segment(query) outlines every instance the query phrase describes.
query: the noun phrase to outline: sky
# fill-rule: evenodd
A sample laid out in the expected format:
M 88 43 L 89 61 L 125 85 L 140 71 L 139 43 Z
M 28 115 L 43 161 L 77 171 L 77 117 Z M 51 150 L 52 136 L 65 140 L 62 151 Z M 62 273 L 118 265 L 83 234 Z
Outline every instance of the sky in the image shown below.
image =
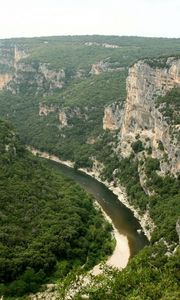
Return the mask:
M 180 37 L 180 0 L 0 0 L 0 38 L 21 37 L 47 36 L 58 35 L 82 35 L 86 34 L 121 35 L 141 36 L 160 37 Z

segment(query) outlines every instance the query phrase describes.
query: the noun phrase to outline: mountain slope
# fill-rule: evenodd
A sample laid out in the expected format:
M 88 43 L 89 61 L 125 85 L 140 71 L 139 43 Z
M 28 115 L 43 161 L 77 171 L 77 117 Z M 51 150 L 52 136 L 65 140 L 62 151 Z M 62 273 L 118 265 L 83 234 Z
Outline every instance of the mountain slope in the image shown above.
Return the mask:
M 180 67 L 179 59 L 180 47 L 179 39 L 163 39 L 127 38 L 92 36 L 94 37 L 62 37 L 1 41 L 1 86 L 0 101 L 1 109 L 0 113 L 3 118 L 11 120 L 19 130 L 22 140 L 27 144 L 74 161 L 76 167 L 87 167 L 101 175 L 102 179 L 112 181 L 113 186 L 123 185 L 126 190 L 129 202 L 143 215 L 150 215 L 156 226 L 150 229 L 147 221 L 146 226 L 151 234 L 151 245 L 134 258 L 127 269 L 122 272 L 112 272 L 112 275 L 97 279 L 88 291 L 82 293 L 88 293 L 90 299 L 116 299 L 161 300 L 178 299 L 180 295 L 178 286 L 179 250 L 178 246 L 179 240 L 180 187 L 179 164 L 180 151 L 179 146 L 179 123 Z M 129 74 L 126 82 L 127 70 L 130 66 Z M 134 63 L 137 58 L 141 60 Z
M 21 144 L 12 127 L 8 124 L 0 121 L 0 199 L 1 223 L 0 236 L 0 279 L 2 284 L 0 286 L 0 295 L 11 296 L 20 296 L 28 292 L 35 292 L 43 282 L 47 281 L 47 278 L 57 271 L 61 277 L 76 265 L 80 265 L 85 264 L 85 268 L 89 268 L 112 251 L 111 238 L 110 230 L 111 226 L 103 220 L 102 216 L 93 206 L 92 199 L 77 185 L 72 181 L 65 178 L 54 171 L 44 163 L 33 157 Z
M 104 112 L 103 125 L 106 132 L 99 142 L 102 148 L 100 148 L 92 169 L 97 172 L 97 158 L 100 163 L 102 178 L 112 181 L 113 186 L 123 185 L 128 195 L 129 202 L 143 214 L 149 213 L 155 224 L 155 228 L 149 228 L 148 220 L 146 225 L 151 234 L 151 241 L 149 246 L 144 249 L 130 261 L 126 269 L 121 272 L 113 271 L 105 271 L 103 277 L 94 278 L 90 284 L 79 291 L 74 299 L 80 299 L 84 295 L 88 295 L 88 299 L 139 300 L 172 300 L 179 299 L 180 295 L 179 283 L 180 251 L 179 247 L 180 235 L 179 225 L 180 205 L 180 171 L 179 160 L 180 150 L 179 135 L 180 71 L 179 58 L 171 57 L 139 61 L 130 68 L 127 80 L 127 96 L 124 109 L 120 109 L 117 103 L 109 105 Z
M 88 36 L 80 37 L 51 37 L 28 39 L 19 39 L 1 40 L 0 45 L 0 72 L 2 92 L 0 94 L 1 116 L 10 119 L 17 127 L 25 143 L 32 145 L 60 156 L 65 159 L 71 159 L 81 165 L 87 161 L 87 166 L 93 165 L 90 157 L 96 155 L 98 144 L 98 137 L 104 133 L 102 122 L 104 107 L 117 101 L 122 108 L 126 97 L 125 82 L 128 67 L 139 58 L 171 54 L 178 54 L 180 50 L 180 44 L 178 39 L 163 39 L 123 37 Z
M 157 226 L 152 239 L 157 240 L 163 237 L 170 242 L 178 241 L 175 227 L 180 211 L 179 202 L 180 196 L 179 192 L 180 188 L 179 176 L 180 172 L 180 167 L 179 163 L 180 159 L 179 126 L 179 106 L 180 100 L 179 96 L 180 86 L 180 62 L 179 58 L 163 58 L 147 60 L 142 60 L 134 64 L 129 70 L 129 74 L 127 78 L 127 97 L 125 103 L 124 110 L 120 111 L 116 106 L 112 111 L 112 105 L 109 106 L 112 121 L 120 124 L 116 131 L 111 129 L 111 137 L 109 144 L 109 154 L 104 157 L 99 155 L 98 160 L 106 165 L 102 174 L 105 178 L 116 181 L 116 183 L 125 185 L 131 204 L 138 208 L 145 213 L 149 211 L 152 218 Z M 176 206 L 177 209 L 170 214 L 171 207 Z M 105 110 L 104 121 L 106 121 L 107 107 Z

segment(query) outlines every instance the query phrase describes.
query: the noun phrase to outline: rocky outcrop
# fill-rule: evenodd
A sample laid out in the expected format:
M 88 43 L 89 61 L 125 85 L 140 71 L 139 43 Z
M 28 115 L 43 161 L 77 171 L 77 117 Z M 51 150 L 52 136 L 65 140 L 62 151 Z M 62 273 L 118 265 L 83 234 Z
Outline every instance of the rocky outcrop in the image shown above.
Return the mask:
M 32 295 L 27 296 L 27 299 L 32 300 L 60 300 L 61 297 L 60 296 L 58 292 L 57 285 L 53 284 L 47 284 L 46 288 L 45 286 L 45 291 L 43 292 L 39 292 L 35 294 L 30 294 Z
M 69 107 L 60 107 L 56 105 L 51 104 L 49 105 L 42 102 L 42 103 L 39 104 L 39 116 L 43 116 L 47 117 L 49 113 L 56 113 L 57 117 L 59 121 L 59 128 L 62 128 L 68 126 L 73 126 L 72 121 L 73 118 L 77 118 L 86 120 L 88 119 L 88 115 L 86 113 L 82 112 L 80 108 L 78 107 L 71 108 Z
M 89 137 L 86 142 L 86 144 L 92 145 L 96 144 L 97 140 L 97 138 L 93 137 Z
M 106 130 L 116 130 L 121 128 L 122 124 L 123 109 L 121 109 L 119 105 L 115 103 L 113 103 L 105 108 L 104 112 L 103 123 L 103 129 Z
M 61 127 L 65 127 L 68 126 L 67 117 L 66 112 L 65 114 L 65 110 L 64 112 L 63 110 L 59 112 L 59 120 Z
M 176 230 L 179 240 L 179 245 L 180 243 L 180 218 L 179 218 L 176 223 Z
M 28 57 L 28 56 L 27 52 L 23 49 L 20 49 L 16 46 L 15 45 L 14 52 L 14 63 L 13 63 L 15 70 L 17 67 L 17 63 L 21 60 L 27 57 Z
M 16 71 L 17 65 L 20 60 L 26 57 L 27 57 L 27 55 L 24 50 L 19 49 L 15 46 L 16 47 L 11 47 L 7 49 L 5 48 L 0 49 L 0 62 L 1 66 L 0 73 L 0 90 L 5 89 L 6 89 L 8 85 L 13 79 L 14 75 Z
M 65 83 L 65 79 L 66 75 L 63 69 L 56 70 L 51 68 L 49 63 L 43 63 L 38 61 L 34 61 L 26 58 L 30 55 L 28 53 L 25 49 L 15 46 L 10 47 L 2 47 L 0 50 L 0 89 L 6 89 L 10 91 L 14 94 L 16 94 L 23 90 L 34 92 L 34 94 L 40 94 L 40 93 L 44 95 L 48 94 L 52 94 L 54 90 L 58 89 L 62 89 Z
M 102 73 L 107 71 L 108 69 L 108 62 L 102 61 L 101 61 L 97 63 L 92 65 L 91 69 L 90 74 L 94 75 L 98 75 Z
M 81 79 L 86 77 L 86 71 L 83 69 L 78 69 L 77 71 L 76 69 L 75 75 L 70 78 Z
M 124 71 L 125 69 L 124 67 L 120 67 L 118 62 L 112 63 L 108 60 L 111 58 L 106 58 L 108 59 L 102 60 L 92 65 L 90 73 L 92 75 L 98 75 L 105 72 L 111 72 Z
M 83 45 L 90 46 L 100 46 L 106 48 L 116 49 L 121 48 L 121 46 L 114 44 L 104 43 L 90 42 L 85 42 L 85 44 Z
M 12 75 L 7 73 L 3 74 L 0 74 L 0 90 L 1 90 L 6 87 L 8 83 L 12 80 Z
M 14 94 L 19 92 L 25 86 L 26 86 L 26 90 L 30 89 L 32 91 L 33 88 L 34 93 L 39 94 L 47 95 L 48 94 L 52 94 L 54 90 L 58 89 L 62 89 L 65 83 L 65 73 L 63 69 L 58 70 L 54 70 L 50 69 L 50 65 L 47 63 L 31 62 L 23 61 L 19 61 L 15 64 L 16 66 L 15 71 L 11 80 L 7 86 L 7 89 L 14 93 Z
M 49 113 L 58 111 L 58 108 L 52 105 L 49 106 L 45 104 L 41 103 L 39 105 L 39 116 L 47 116 Z
M 180 59 L 169 58 L 163 68 L 150 67 L 145 61 L 140 61 L 130 68 L 127 80 L 127 96 L 124 113 L 124 118 L 120 136 L 121 141 L 120 146 L 121 154 L 124 156 L 128 156 L 132 150 L 131 145 L 138 137 L 145 145 L 148 141 L 150 147 L 152 148 L 152 157 L 160 159 L 161 163 L 161 169 L 163 173 L 170 171 L 175 174 L 180 170 L 180 150 L 176 135 L 172 136 L 173 130 L 173 126 L 169 126 L 160 111 L 155 106 L 155 101 L 159 95 L 163 96 L 174 87 L 180 87 Z M 159 149 L 159 143 L 162 143 L 164 149 Z M 166 162 L 164 158 L 166 155 Z M 167 159 L 169 163 L 167 165 Z
M 49 69 L 49 64 L 44 64 L 40 63 L 39 66 L 38 72 L 44 76 L 45 80 L 50 82 L 50 89 L 57 88 L 61 89 L 64 85 L 65 73 L 63 69 L 61 69 L 57 71 Z

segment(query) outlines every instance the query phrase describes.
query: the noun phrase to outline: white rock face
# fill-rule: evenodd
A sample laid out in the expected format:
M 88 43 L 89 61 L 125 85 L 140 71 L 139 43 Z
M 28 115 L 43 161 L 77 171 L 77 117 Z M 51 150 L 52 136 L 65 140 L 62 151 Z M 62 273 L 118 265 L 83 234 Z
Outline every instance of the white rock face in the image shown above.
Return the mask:
M 180 218 L 179 218 L 176 223 L 176 231 L 178 235 L 179 239 L 179 245 L 180 243 Z
M 65 73 L 63 69 L 59 70 L 60 71 L 55 71 L 48 68 L 48 64 L 40 64 L 39 67 L 39 73 L 43 74 L 46 80 L 50 82 L 50 87 L 53 88 L 57 88 L 61 89 L 64 85 Z
M 117 104 L 113 103 L 105 108 L 104 112 L 103 125 L 103 129 L 106 130 L 115 130 L 120 129 L 122 125 L 122 121 L 123 109 L 120 109 L 120 106 Z
M 16 70 L 17 64 L 18 62 L 23 59 L 27 57 L 29 55 L 23 50 L 18 49 L 15 45 L 14 52 L 14 67 Z
M 56 112 L 57 110 L 57 108 L 52 105 L 50 106 L 45 105 L 47 104 L 40 103 L 39 106 L 39 116 L 46 116 L 50 113 L 52 112 Z
M 4 73 L 0 73 L 0 90 L 6 89 L 6 88 L 13 78 L 13 68 L 15 71 L 17 67 L 17 63 L 22 59 L 26 57 L 27 57 L 27 55 L 24 50 L 21 50 L 19 49 L 15 46 L 14 48 L 4 49 L 4 53 L 2 54 L 1 52 L 0 57 L 0 63 L 6 66 L 6 67 L 10 69 Z M 11 52 L 13 53 L 10 53 Z
M 85 42 L 85 44 L 83 45 L 90 46 L 100 46 L 106 48 L 116 49 L 121 48 L 121 46 L 114 44 L 104 43 L 90 42 Z
M 98 75 L 105 72 L 111 72 L 124 71 L 125 69 L 124 67 L 120 67 L 118 63 L 119 62 L 113 63 L 112 63 L 108 60 L 111 58 L 107 58 L 104 60 L 102 60 L 92 65 L 90 73 L 92 75 Z
M 30 294 L 32 295 L 27 296 L 27 299 L 32 300 L 60 300 L 60 297 L 57 290 L 57 285 L 55 284 L 47 284 L 46 289 L 44 292 L 40 292 L 35 294 Z
M 93 64 L 91 69 L 90 74 L 94 75 L 98 75 L 102 73 L 107 71 L 108 69 L 108 64 L 109 66 L 108 62 L 102 61 L 97 62 L 99 63 Z
M 40 62 L 22 60 L 28 56 L 28 53 L 15 47 L 13 51 L 14 54 L 9 61 L 6 61 L 4 57 L 0 58 L 0 63 L 4 64 L 9 67 L 9 71 L 5 74 L 0 74 L 0 89 L 5 89 L 9 90 L 14 94 L 19 93 L 20 87 L 24 84 L 28 89 L 33 87 L 36 91 L 38 95 L 39 92 L 46 94 L 52 94 L 54 89 L 62 89 L 65 83 L 65 73 L 63 69 L 53 70 L 50 68 L 50 64 L 46 63 L 38 63 Z
M 12 75 L 7 73 L 3 74 L 0 74 L 0 90 L 3 90 L 11 80 L 12 79 Z
M 59 114 L 59 120 L 61 127 L 64 127 L 68 126 L 67 117 L 65 111 L 60 111 Z
M 120 145 L 121 152 L 123 156 L 127 156 L 132 152 L 131 144 L 137 136 L 143 141 L 149 139 L 152 150 L 152 156 L 161 159 L 164 153 L 158 149 L 159 141 L 163 142 L 164 150 L 170 162 L 170 171 L 175 174 L 180 170 L 180 150 L 178 142 L 175 136 L 173 137 L 170 133 L 170 127 L 159 110 L 155 108 L 155 101 L 159 95 L 164 95 L 174 87 L 180 87 L 180 59 L 169 58 L 167 62 L 169 67 L 161 68 L 153 68 L 151 67 L 143 61 L 137 62 L 134 66 L 129 69 L 129 75 L 127 79 L 127 97 L 125 105 L 123 125 L 121 130 L 120 137 L 121 142 Z M 180 127 L 171 125 L 171 132 L 178 132 Z M 161 163 L 161 170 L 167 171 L 167 165 Z

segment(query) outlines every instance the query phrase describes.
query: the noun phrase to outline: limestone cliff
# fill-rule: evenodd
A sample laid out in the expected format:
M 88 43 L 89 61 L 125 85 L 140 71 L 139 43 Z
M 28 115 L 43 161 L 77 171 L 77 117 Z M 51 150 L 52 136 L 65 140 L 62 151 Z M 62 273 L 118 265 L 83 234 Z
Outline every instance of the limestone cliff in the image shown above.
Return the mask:
M 59 127 L 62 128 L 68 126 L 73 126 L 72 121 L 75 117 L 76 118 L 87 120 L 88 119 L 88 115 L 86 113 L 82 112 L 80 108 L 78 107 L 71 108 L 69 107 L 59 107 L 61 106 L 51 104 L 49 105 L 45 103 L 41 102 L 39 105 L 39 113 L 38 111 L 39 116 L 43 116 L 47 117 L 49 113 L 55 113 L 59 122 Z
M 8 73 L 4 73 L 6 74 L 0 74 L 0 90 L 1 90 L 7 86 L 7 85 L 11 80 L 12 79 L 12 75 Z
M 19 61 L 27 57 L 28 55 L 26 51 L 22 49 L 19 49 L 16 45 L 14 48 L 14 60 L 13 64 L 15 69 L 17 68 L 17 65 Z
M 14 70 L 12 78 L 6 88 L 15 94 L 22 90 L 25 86 L 27 91 L 28 89 L 32 90 L 33 88 L 35 94 L 41 94 L 45 95 L 48 94 L 52 94 L 54 89 L 62 89 L 65 83 L 65 73 L 63 69 L 57 70 L 51 70 L 49 63 L 31 62 L 20 60 L 21 61 L 16 62 L 16 67 Z
M 58 89 L 62 89 L 65 83 L 65 79 L 66 75 L 63 69 L 56 70 L 52 70 L 49 63 L 43 63 L 38 61 L 34 61 L 29 58 L 29 54 L 27 49 L 20 48 L 15 45 L 15 46 L 0 49 L 0 90 L 5 89 L 10 90 L 14 95 L 22 91 L 30 89 L 32 93 L 33 90 L 37 94 L 41 94 L 45 95 L 48 94 L 52 94 L 54 90 Z
M 65 110 L 64 112 L 63 110 L 59 112 L 59 120 L 61 127 L 66 127 L 68 124 L 67 120 L 67 116 L 65 112 Z
M 45 80 L 50 82 L 50 89 L 57 88 L 61 89 L 63 86 L 64 85 L 65 73 L 63 69 L 61 69 L 57 71 L 49 69 L 49 66 L 50 65 L 41 63 L 39 66 L 38 72 L 42 74 L 44 76 Z
M 90 73 L 92 75 L 98 75 L 105 72 L 124 71 L 125 69 L 126 68 L 119 66 L 119 62 L 113 62 L 115 63 L 110 62 L 110 58 L 106 58 L 105 60 L 102 60 L 92 65 Z
M 103 123 L 103 129 L 106 130 L 116 130 L 121 128 L 122 124 L 123 109 L 121 109 L 119 105 L 114 103 L 105 108 L 104 112 Z
M 139 61 L 129 69 L 129 75 L 127 79 L 127 96 L 124 113 L 124 118 L 120 135 L 120 149 L 122 156 L 128 156 L 132 151 L 132 143 L 138 139 L 141 140 L 145 147 L 151 147 L 152 151 L 152 157 L 160 159 L 161 165 L 161 170 L 163 174 L 169 171 L 175 175 L 180 169 L 180 150 L 177 138 L 177 133 L 179 129 L 178 125 L 168 124 L 160 110 L 155 106 L 158 96 L 166 95 L 166 93 L 176 87 L 180 87 L 180 59 L 169 58 L 163 67 L 152 67 L 145 61 Z M 163 152 L 159 146 L 160 142 L 163 146 Z
M 24 58 L 27 57 L 27 53 L 22 49 L 20 49 L 15 46 L 16 47 L 11 47 L 7 48 L 7 49 L 2 47 L 0 50 L 0 66 L 1 64 L 0 73 L 0 90 L 6 89 L 9 83 L 12 81 L 17 68 L 18 62 Z

